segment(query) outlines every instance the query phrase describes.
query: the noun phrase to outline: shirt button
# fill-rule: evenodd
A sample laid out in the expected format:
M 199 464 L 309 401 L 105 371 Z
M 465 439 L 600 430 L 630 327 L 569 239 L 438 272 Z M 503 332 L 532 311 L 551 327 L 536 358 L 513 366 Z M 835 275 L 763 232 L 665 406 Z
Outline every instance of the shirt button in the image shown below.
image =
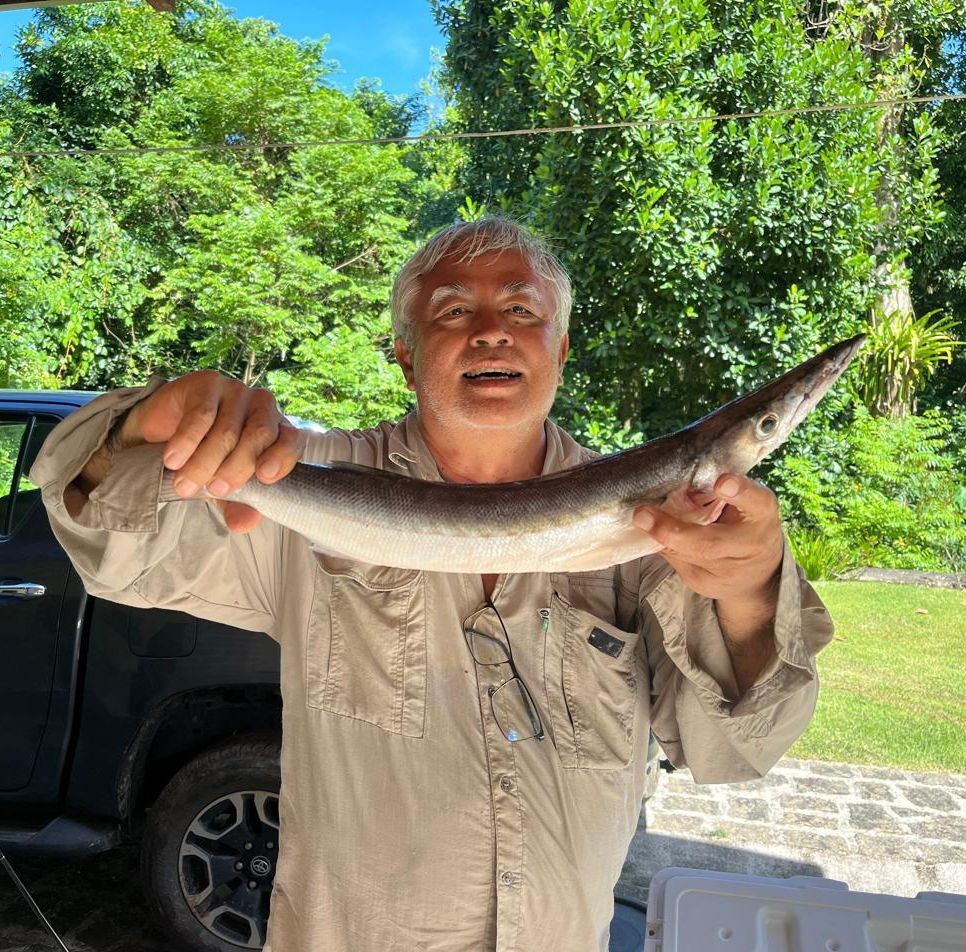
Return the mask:
M 503 776 L 500 781 L 500 786 L 503 791 L 508 793 L 512 791 L 514 786 L 513 782 L 511 778 L 507 776 Z
M 515 877 L 513 873 L 509 871 L 504 871 L 501 875 L 500 879 L 503 884 L 508 886 L 513 884 L 515 880 Z

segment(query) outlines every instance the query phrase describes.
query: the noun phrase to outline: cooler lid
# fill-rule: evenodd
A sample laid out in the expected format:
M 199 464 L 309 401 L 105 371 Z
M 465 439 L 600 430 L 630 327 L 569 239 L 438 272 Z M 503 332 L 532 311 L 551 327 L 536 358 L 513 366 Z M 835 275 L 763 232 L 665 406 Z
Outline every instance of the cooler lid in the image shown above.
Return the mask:
M 653 876 L 649 889 L 645 952 L 856 952 L 966 952 L 966 896 L 925 892 L 914 898 L 850 891 L 845 883 L 814 877 L 781 879 L 680 868 L 666 868 Z

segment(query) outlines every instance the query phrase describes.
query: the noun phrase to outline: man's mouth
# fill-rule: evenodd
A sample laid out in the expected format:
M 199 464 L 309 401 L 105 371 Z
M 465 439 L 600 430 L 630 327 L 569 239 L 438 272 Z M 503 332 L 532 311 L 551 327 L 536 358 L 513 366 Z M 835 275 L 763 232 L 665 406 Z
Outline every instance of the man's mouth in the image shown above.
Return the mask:
M 466 379 L 471 380 L 500 379 L 511 379 L 518 378 L 522 376 L 520 372 L 508 369 L 497 369 L 490 368 L 481 370 L 465 372 L 462 376 Z

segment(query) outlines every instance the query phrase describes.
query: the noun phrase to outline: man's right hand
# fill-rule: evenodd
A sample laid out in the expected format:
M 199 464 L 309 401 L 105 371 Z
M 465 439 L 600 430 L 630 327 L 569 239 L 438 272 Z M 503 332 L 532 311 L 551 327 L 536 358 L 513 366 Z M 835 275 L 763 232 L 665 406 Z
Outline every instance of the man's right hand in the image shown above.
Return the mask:
M 300 459 L 307 434 L 290 424 L 279 410 L 270 391 L 250 387 L 212 371 L 195 371 L 168 383 L 130 409 L 114 440 L 116 450 L 144 443 L 166 443 L 163 456 L 166 467 L 179 473 L 173 487 L 183 498 L 191 498 L 203 485 L 215 496 L 227 496 L 255 475 L 263 483 L 272 483 L 286 476 Z M 228 501 L 218 501 L 230 530 L 248 532 L 260 522 L 261 516 L 248 506 Z M 79 481 L 87 493 L 106 473 L 104 453 L 98 453 L 85 468 Z

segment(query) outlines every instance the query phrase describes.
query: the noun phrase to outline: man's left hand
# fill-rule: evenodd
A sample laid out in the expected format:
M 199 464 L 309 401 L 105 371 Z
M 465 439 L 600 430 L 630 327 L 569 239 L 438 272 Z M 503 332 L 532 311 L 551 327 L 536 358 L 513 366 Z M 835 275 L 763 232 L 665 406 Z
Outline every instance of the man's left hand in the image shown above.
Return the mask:
M 723 603 L 744 603 L 748 608 L 774 606 L 776 593 L 774 582 L 782 560 L 784 546 L 777 498 L 768 488 L 743 476 L 724 474 L 716 482 L 713 494 L 688 495 L 683 503 L 697 511 L 723 505 L 718 521 L 708 524 L 685 521 L 659 507 L 641 506 L 634 512 L 634 522 L 664 546 L 659 554 L 674 568 L 684 583 L 697 593 Z

